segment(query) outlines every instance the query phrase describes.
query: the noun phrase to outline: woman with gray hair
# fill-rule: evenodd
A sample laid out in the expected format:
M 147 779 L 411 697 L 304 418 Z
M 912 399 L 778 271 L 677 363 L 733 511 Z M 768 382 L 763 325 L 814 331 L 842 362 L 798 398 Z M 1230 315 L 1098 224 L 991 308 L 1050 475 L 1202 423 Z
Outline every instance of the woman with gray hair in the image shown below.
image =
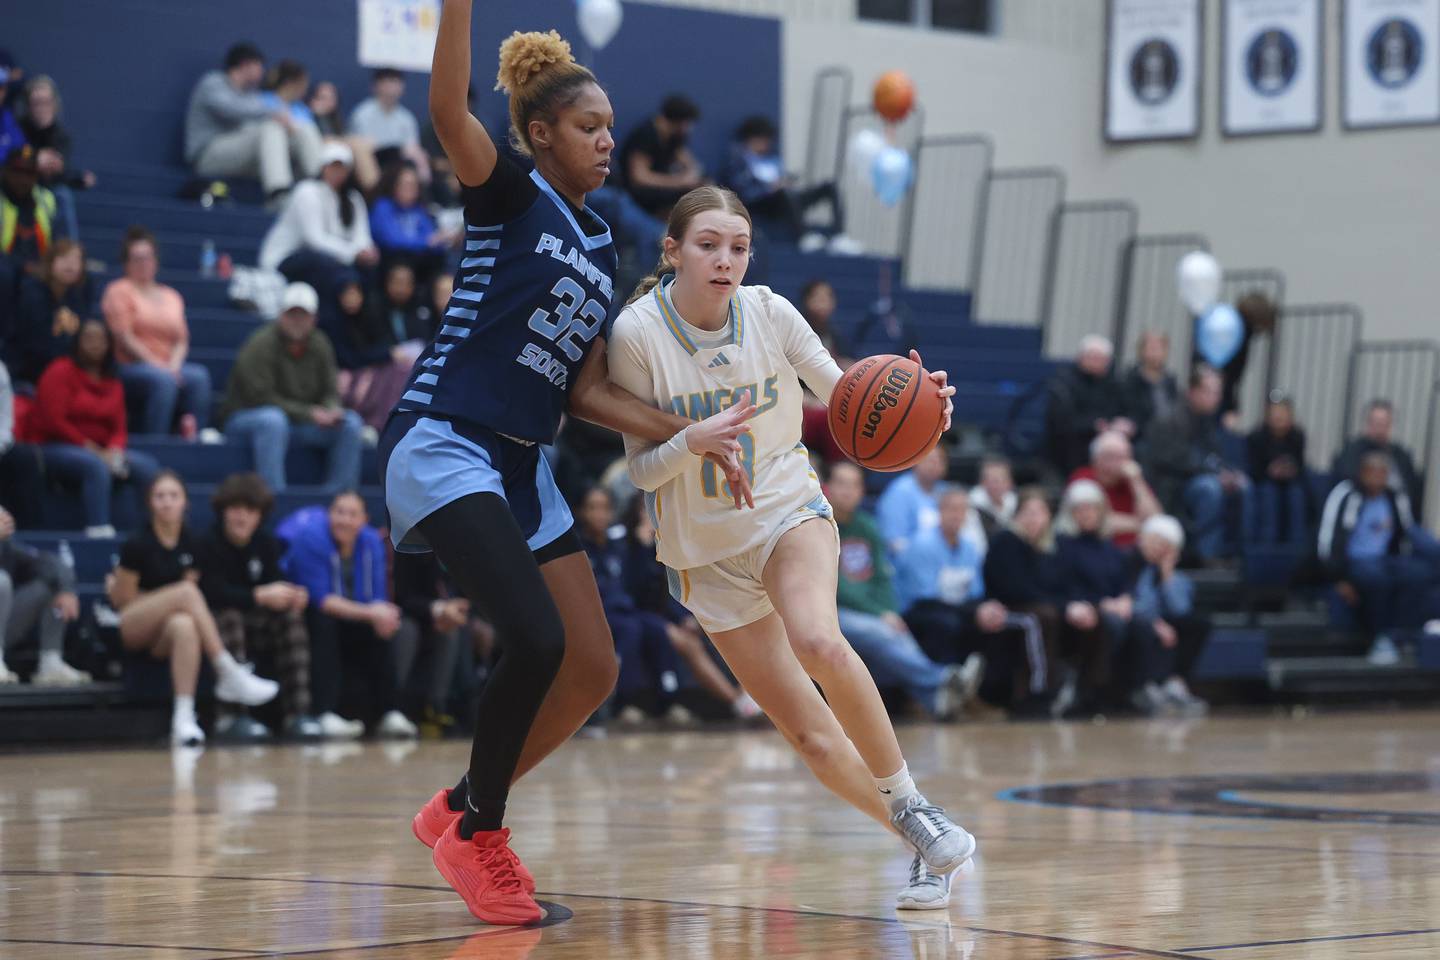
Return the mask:
M 1091 480 L 1079 480 L 1067 487 L 1057 523 L 1056 550 L 1065 599 L 1062 652 L 1074 672 L 1056 696 L 1056 713 L 1097 711 L 1113 700 L 1111 664 L 1113 652 L 1127 643 L 1134 614 L 1130 570 L 1126 555 L 1104 536 L 1109 506 L 1102 487 Z
M 1131 693 L 1132 706 L 1149 715 L 1172 714 L 1195 716 L 1206 714 L 1209 705 L 1191 692 L 1187 682 L 1208 638 L 1208 624 L 1194 613 L 1194 585 L 1188 577 L 1176 569 L 1184 544 L 1184 531 L 1179 521 L 1171 515 L 1157 515 L 1146 521 L 1141 530 L 1138 549 L 1144 562 L 1134 587 L 1134 610 L 1140 653 L 1144 660 L 1138 686 Z

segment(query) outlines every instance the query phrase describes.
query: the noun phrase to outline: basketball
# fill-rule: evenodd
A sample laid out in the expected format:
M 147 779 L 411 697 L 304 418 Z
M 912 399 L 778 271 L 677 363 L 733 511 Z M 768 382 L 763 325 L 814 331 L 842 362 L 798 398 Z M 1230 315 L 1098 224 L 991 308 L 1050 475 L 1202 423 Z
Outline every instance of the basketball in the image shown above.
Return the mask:
M 898 70 L 892 70 L 881 75 L 876 82 L 873 91 L 873 104 L 877 113 L 886 120 L 893 123 L 903 120 L 910 112 L 914 106 L 916 94 L 914 84 L 905 72 Z
M 832 392 L 828 413 L 829 427 L 835 440 L 845 455 L 864 468 L 882 472 L 902 471 L 915 464 L 936 445 L 943 430 L 944 404 L 924 370 L 908 358 L 892 355 L 877 355 L 858 361 L 845 373 Z

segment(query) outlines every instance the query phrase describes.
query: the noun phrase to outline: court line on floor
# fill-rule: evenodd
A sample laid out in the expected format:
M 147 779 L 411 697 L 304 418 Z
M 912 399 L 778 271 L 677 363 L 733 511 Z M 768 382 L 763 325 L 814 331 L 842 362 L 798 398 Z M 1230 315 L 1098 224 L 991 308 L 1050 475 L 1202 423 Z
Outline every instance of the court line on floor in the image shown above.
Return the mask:
M 128 879 L 214 880 L 350 886 L 452 892 L 448 886 L 305 878 L 162 874 L 98 871 L 60 871 L 0 869 L 0 876 L 59 876 Z M 786 914 L 790 916 L 845 920 L 888 925 L 903 925 L 899 918 L 855 915 L 818 911 L 666 899 L 538 891 L 538 895 L 550 898 L 649 903 L 675 906 Z M 1164 960 L 1208 960 L 1194 953 L 1159 950 L 1045 934 L 964 925 L 957 928 L 971 932 L 1108 950 Z M 286 953 L 258 953 L 244 957 L 299 956 L 350 949 L 370 949 L 369 946 Z M 398 944 L 379 944 L 374 947 L 402 945 Z M 226 960 L 243 960 L 237 956 Z
M 1440 927 L 1372 933 L 1338 935 L 1304 938 L 1264 941 L 1185 948 L 1186 950 L 1205 951 L 1218 951 L 1248 949 L 1274 946 L 1362 940 L 1403 937 L 1421 935 L 1440 934 Z
M 122 949 L 170 950 L 194 952 L 205 952 L 222 955 L 232 954 L 239 948 L 231 947 L 213 947 L 107 942 L 53 939 L 0 937 L 0 943 L 42 945 L 73 946 L 83 946 Z

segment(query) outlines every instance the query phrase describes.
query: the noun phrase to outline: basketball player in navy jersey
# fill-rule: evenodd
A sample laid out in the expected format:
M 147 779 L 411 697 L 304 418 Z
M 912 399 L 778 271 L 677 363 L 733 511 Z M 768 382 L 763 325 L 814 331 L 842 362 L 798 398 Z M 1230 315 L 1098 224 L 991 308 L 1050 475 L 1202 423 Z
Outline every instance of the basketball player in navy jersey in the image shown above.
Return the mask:
M 512 850 L 502 824 L 510 784 L 573 734 L 614 687 L 616 660 L 597 589 L 572 519 L 537 445 L 552 442 L 564 412 L 661 444 L 682 433 L 691 452 L 717 459 L 734 486 L 736 507 L 748 493 L 748 479 L 735 458 L 753 406 L 748 400 L 698 424 L 657 410 L 608 382 L 602 333 L 614 292 L 616 255 L 608 226 L 584 205 L 585 194 L 605 182 L 613 149 L 611 104 L 591 72 L 575 62 L 558 34 L 514 34 L 500 46 L 499 87 L 510 95 L 511 144 L 536 162 L 528 174 L 498 151 L 483 126 L 469 112 L 471 0 L 444 0 L 433 63 L 429 103 L 434 127 L 463 186 L 466 250 L 441 327 L 421 359 L 381 438 L 382 469 L 394 543 L 400 551 L 433 550 L 466 596 L 495 623 L 502 653 L 480 697 L 468 773 L 454 789 L 438 791 L 412 821 L 416 836 L 433 848 L 434 864 L 478 918 L 496 924 L 523 924 L 540 920 L 533 878 Z

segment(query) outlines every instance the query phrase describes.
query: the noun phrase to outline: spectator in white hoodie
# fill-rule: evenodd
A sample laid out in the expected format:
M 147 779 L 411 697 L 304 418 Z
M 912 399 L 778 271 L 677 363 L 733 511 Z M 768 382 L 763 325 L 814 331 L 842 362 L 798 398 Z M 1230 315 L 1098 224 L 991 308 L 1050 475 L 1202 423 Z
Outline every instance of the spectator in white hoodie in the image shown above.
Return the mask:
M 341 277 L 352 269 L 364 272 L 378 264 L 379 254 L 371 236 L 366 205 L 359 192 L 348 186 L 353 166 L 353 154 L 346 144 L 331 141 L 324 146 L 319 177 L 298 184 L 262 243 L 258 262 L 262 268 L 281 271 L 290 281 L 307 283 L 324 296 L 334 293 Z

